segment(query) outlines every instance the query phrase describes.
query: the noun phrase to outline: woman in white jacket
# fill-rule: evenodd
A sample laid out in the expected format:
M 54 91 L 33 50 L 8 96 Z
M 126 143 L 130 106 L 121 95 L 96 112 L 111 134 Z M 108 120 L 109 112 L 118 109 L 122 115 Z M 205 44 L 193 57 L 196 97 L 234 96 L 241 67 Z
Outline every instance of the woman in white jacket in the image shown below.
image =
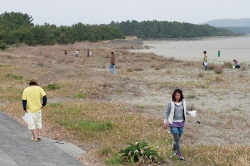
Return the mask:
M 184 158 L 181 152 L 180 147 L 180 138 L 184 131 L 184 128 L 185 124 L 187 121 L 186 115 L 189 115 L 196 116 L 196 111 L 188 111 L 186 108 L 186 103 L 181 89 L 175 89 L 172 95 L 172 100 L 168 103 L 164 116 L 164 129 L 168 129 L 166 128 L 170 127 L 171 134 L 173 134 L 174 140 L 173 151 L 173 155 L 178 155 L 178 156 L 180 160 L 184 160 Z

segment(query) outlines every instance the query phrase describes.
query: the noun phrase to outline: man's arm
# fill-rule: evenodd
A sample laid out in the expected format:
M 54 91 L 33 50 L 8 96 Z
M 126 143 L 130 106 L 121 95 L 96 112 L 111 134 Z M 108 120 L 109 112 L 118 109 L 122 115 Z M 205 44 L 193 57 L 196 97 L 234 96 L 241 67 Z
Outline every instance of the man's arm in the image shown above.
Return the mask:
M 41 100 L 43 100 L 42 107 L 44 107 L 47 103 L 47 99 L 46 95 L 42 97 L 44 98 Z
M 22 100 L 23 109 L 27 114 L 27 100 Z

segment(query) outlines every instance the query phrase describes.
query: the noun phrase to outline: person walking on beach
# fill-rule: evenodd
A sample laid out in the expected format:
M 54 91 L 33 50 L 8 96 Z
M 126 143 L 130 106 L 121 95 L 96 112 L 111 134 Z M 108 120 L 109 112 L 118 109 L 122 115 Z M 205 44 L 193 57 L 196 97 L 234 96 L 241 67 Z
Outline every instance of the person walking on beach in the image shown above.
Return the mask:
M 168 104 L 166 110 L 164 114 L 164 126 L 163 124 L 164 129 L 168 129 L 166 128 L 170 127 L 170 131 L 174 138 L 174 141 L 172 155 L 176 155 L 178 156 L 180 160 L 184 160 L 184 158 L 181 152 L 180 143 L 180 138 L 181 136 L 184 132 L 184 127 L 187 121 L 186 115 L 196 116 L 197 111 L 193 110 L 194 111 L 188 111 L 186 108 L 186 103 L 181 89 L 175 89 L 173 93 L 172 94 L 172 98 L 170 102 Z
M 220 58 L 220 49 L 218 52 L 218 58 Z
M 75 54 L 75 55 L 77 58 L 79 53 L 78 49 L 76 49 Z
M 36 142 L 41 140 L 42 118 L 42 110 L 41 110 L 47 103 L 47 99 L 46 94 L 42 88 L 38 86 L 39 84 L 37 79 L 36 78 L 32 78 L 34 79 L 31 79 L 29 84 L 30 86 L 24 89 L 22 96 L 22 101 L 23 109 L 26 113 L 29 112 L 34 120 L 34 122 L 32 125 L 28 124 L 28 129 L 30 129 L 33 136 L 31 139 L 31 140 Z M 41 104 L 41 100 L 42 98 L 42 102 Z M 36 134 L 36 130 L 37 128 L 37 132 Z
M 88 58 L 91 54 L 90 50 L 88 48 L 87 52 L 87 56 Z
M 116 74 L 115 63 L 115 56 L 114 52 L 111 52 L 110 61 L 110 73 L 115 74 Z
M 235 64 L 235 68 L 241 68 L 240 65 L 239 61 L 235 59 L 233 61 Z
M 204 53 L 203 65 L 206 71 L 208 68 L 208 62 L 207 64 L 208 59 L 206 51 L 202 52 Z
M 67 50 L 64 51 L 65 57 L 67 54 Z

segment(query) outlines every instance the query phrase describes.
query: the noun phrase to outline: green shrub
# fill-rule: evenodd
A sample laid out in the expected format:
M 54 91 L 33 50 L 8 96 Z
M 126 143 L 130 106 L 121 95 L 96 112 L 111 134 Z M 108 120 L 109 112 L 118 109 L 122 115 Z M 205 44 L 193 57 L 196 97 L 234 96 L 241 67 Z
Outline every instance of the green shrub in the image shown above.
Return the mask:
M 81 93 L 81 92 L 77 94 L 77 98 L 81 99 L 79 98 L 85 98 L 86 96 L 86 94 L 85 93 Z
M 54 83 L 55 84 L 48 84 L 50 85 L 46 86 L 46 89 L 51 90 L 55 90 L 60 88 L 60 86 Z
M 61 106 L 63 104 L 59 103 L 50 103 L 50 107 L 55 107 L 53 108 Z
M 18 80 L 23 79 L 23 76 L 19 76 L 12 74 L 9 73 L 5 76 L 8 77 Z
M 3 50 L 4 50 L 8 48 L 6 44 L 2 42 L 0 42 L 0 49 Z
M 131 144 L 130 142 L 130 146 L 123 149 L 118 153 L 123 155 L 120 157 L 122 163 L 126 162 L 129 163 L 144 163 L 142 164 L 149 163 L 157 163 L 161 161 L 162 161 L 162 159 L 159 155 L 157 151 L 151 149 L 146 142 L 136 142 L 135 144 Z

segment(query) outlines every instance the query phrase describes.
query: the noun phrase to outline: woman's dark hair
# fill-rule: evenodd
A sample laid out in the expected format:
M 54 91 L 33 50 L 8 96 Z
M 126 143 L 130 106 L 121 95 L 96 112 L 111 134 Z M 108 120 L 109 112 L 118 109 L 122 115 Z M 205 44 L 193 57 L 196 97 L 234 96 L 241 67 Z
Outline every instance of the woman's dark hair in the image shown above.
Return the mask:
M 176 93 L 180 93 L 180 100 L 181 102 L 184 98 L 184 96 L 181 89 L 175 89 L 172 95 L 172 101 L 175 101 L 175 97 Z
M 206 54 L 206 51 L 202 52 Z

